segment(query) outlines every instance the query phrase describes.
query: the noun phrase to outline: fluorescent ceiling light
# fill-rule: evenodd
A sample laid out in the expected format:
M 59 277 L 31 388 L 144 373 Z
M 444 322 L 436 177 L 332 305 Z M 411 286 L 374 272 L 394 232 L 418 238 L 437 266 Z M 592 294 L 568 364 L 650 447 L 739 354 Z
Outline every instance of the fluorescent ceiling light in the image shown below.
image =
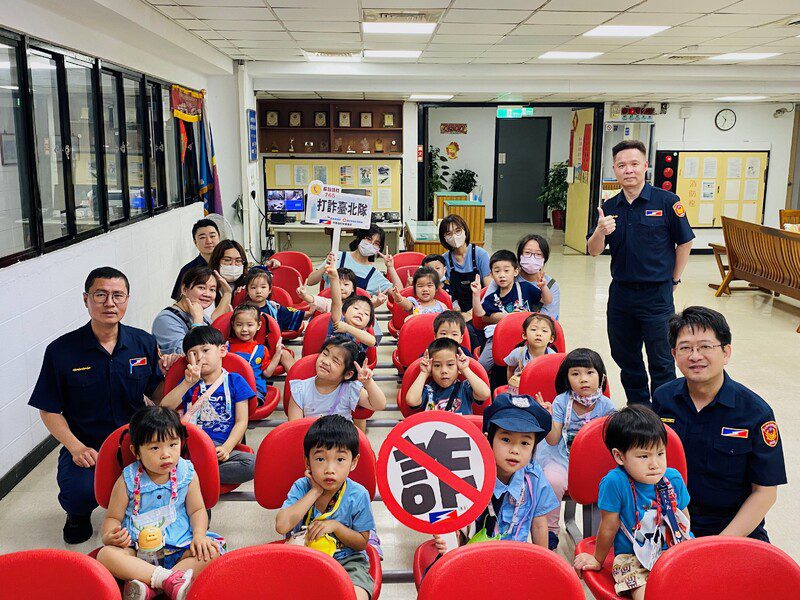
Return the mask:
M 749 101 L 754 101 L 763 100 L 767 98 L 767 96 L 727 96 L 715 98 L 716 101 L 728 102 Z
M 449 100 L 453 98 L 453 94 L 412 94 L 409 98 L 410 101 L 442 101 Z
M 314 62 L 361 62 L 361 54 L 329 54 L 323 53 L 305 52 L 306 56 L 309 61 Z
M 583 36 L 592 37 L 647 37 L 664 31 L 670 28 L 670 26 L 656 26 L 612 25 L 601 25 L 583 34 Z
M 0 89 L 14 90 L 18 90 L 18 88 L 17 86 L 7 85 L 0 85 Z
M 363 33 L 392 34 L 415 34 L 419 35 L 432 33 L 436 27 L 437 23 L 416 23 L 394 22 L 362 22 Z
M 756 60 L 768 58 L 781 55 L 782 53 L 775 52 L 777 53 L 727 53 L 708 58 L 711 60 L 738 61 Z
M 421 50 L 364 50 L 363 55 L 366 58 L 418 58 L 422 52 Z
M 577 60 L 594 58 L 603 54 L 603 52 L 577 51 L 548 51 L 538 57 L 540 59 L 558 59 Z

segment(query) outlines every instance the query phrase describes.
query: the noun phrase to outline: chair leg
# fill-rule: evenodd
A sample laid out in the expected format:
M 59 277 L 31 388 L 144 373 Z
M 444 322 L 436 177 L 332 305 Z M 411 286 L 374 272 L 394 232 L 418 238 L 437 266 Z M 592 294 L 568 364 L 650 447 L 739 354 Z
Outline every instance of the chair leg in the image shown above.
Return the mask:
M 599 528 L 600 520 L 600 513 L 596 504 L 590 505 L 582 505 L 583 527 L 583 538 L 596 536 Z
M 569 498 L 565 498 L 564 517 L 564 523 L 565 529 L 568 535 L 576 545 L 583 538 L 582 533 L 576 522 L 576 513 L 577 503 Z
M 724 279 L 715 293 L 715 297 L 719 297 L 725 293 L 726 293 L 733 278 L 734 277 L 732 271 L 728 271 Z

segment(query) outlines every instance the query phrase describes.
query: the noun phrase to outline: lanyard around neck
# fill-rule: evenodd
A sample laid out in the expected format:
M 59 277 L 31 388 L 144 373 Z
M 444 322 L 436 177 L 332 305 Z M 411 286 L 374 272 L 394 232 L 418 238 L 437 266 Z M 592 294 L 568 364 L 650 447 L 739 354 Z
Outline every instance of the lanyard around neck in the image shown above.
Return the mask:
M 140 462 L 133 480 L 133 505 L 132 516 L 138 516 L 141 505 L 141 477 L 144 472 L 143 464 Z M 177 474 L 177 466 L 171 469 L 169 474 L 170 488 L 170 506 L 174 505 L 178 495 Z
M 340 505 L 348 483 L 345 481 L 342 486 L 334 495 L 328 505 L 326 512 L 319 515 L 315 520 L 322 520 L 327 519 L 333 515 L 339 507 Z M 307 513 L 305 521 L 306 527 L 310 523 L 314 508 L 313 504 Z

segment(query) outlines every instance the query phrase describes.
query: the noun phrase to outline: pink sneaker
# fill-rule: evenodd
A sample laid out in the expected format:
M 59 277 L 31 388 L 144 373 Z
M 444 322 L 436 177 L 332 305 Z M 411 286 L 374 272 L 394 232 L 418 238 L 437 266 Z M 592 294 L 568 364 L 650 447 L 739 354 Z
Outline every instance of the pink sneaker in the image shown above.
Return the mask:
M 171 575 L 165 579 L 162 585 L 164 594 L 171 600 L 184 600 L 188 592 L 191 582 L 193 571 L 190 569 L 186 571 L 173 570 Z
M 123 600 L 151 600 L 157 596 L 157 592 L 144 583 L 137 580 L 125 582 L 123 593 Z

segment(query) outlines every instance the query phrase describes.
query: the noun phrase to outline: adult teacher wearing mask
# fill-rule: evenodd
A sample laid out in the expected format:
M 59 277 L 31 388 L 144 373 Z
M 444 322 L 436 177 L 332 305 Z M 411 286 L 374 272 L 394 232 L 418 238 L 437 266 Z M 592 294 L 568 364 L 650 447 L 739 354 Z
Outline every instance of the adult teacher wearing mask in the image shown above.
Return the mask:
M 674 312 L 673 292 L 679 284 L 690 253 L 694 235 L 679 196 L 644 182 L 648 165 L 645 146 L 639 140 L 626 140 L 614 146 L 612 152 L 614 173 L 622 188 L 621 192 L 601 205 L 597 226 L 588 237 L 588 253 L 593 256 L 601 254 L 608 243 L 611 254 L 611 283 L 607 308 L 607 329 L 612 356 L 619 368 L 628 403 L 650 403 L 652 390 L 676 378 L 668 337 L 668 320 Z M 650 381 L 649 385 L 642 354 L 643 343 L 647 353 Z
M 462 312 L 468 312 L 472 310 L 472 296 L 471 285 L 479 275 L 483 287 L 488 286 L 492 281 L 490 273 L 490 258 L 488 252 L 482 248 L 470 243 L 470 230 L 463 218 L 457 215 L 449 215 L 440 221 L 439 230 L 439 241 L 447 250 L 443 256 L 445 260 L 447 275 L 450 286 L 452 299 L 458 303 L 458 309 Z

